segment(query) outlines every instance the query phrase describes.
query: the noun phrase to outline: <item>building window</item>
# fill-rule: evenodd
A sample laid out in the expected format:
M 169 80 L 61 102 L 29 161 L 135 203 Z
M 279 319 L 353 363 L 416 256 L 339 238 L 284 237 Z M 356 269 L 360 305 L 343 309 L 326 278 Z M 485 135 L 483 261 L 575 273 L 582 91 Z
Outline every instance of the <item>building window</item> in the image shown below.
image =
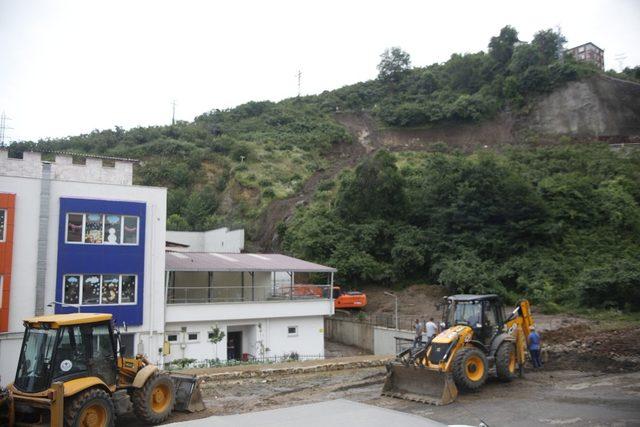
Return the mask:
M 136 300 L 136 290 L 137 276 L 133 275 L 121 275 L 107 274 L 103 275 L 93 274 L 77 275 L 79 274 L 71 274 L 63 276 L 63 304 L 100 305 L 135 304 Z
M 102 244 L 117 245 L 121 244 L 128 245 L 137 245 L 139 238 L 139 217 L 133 216 L 120 215 L 96 213 L 67 213 L 66 239 L 66 243 Z
M 176 334 L 168 334 L 167 337 L 167 341 L 171 343 L 173 342 L 177 342 L 178 340 L 178 335 Z
M 187 335 L 187 340 L 191 342 L 194 342 L 199 340 L 199 333 L 197 332 L 189 332 Z
M 289 337 L 293 337 L 298 336 L 298 327 L 296 326 L 288 326 L 287 329 L 288 335 Z
M 7 210 L 5 209 L 0 209 L 0 242 L 4 242 L 6 239 L 6 228 L 7 214 Z

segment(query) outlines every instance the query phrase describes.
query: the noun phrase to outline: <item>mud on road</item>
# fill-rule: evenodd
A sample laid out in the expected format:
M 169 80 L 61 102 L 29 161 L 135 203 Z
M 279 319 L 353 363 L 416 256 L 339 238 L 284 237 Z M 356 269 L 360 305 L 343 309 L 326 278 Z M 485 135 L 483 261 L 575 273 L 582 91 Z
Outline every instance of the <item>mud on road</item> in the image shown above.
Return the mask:
M 171 417 L 170 422 L 209 416 L 243 413 L 342 398 L 422 416 L 448 424 L 461 424 L 478 425 L 481 419 L 490 426 L 536 426 L 543 425 L 608 426 L 612 425 L 623 426 L 640 425 L 640 372 L 630 372 L 617 374 L 591 373 L 567 370 L 527 372 L 526 377 L 506 384 L 491 379 L 478 393 L 460 395 L 455 403 L 441 407 L 380 396 L 385 374 L 383 367 L 337 371 L 221 381 L 209 384 L 202 390 L 207 411 L 197 414 L 177 414 Z

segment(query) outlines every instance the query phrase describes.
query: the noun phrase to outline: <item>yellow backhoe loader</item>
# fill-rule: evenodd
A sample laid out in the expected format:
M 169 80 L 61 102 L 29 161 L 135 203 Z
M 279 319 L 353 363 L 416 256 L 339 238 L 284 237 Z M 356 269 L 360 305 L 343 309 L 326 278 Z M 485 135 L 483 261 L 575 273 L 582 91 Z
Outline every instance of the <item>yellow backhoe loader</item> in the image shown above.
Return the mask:
M 458 390 L 471 391 L 478 390 L 485 382 L 491 370 L 500 380 L 510 381 L 518 374 L 522 375 L 527 345 L 526 340 L 533 322 L 528 301 L 522 300 L 505 320 L 501 299 L 496 295 L 490 295 L 457 295 L 445 297 L 442 326 L 443 330 L 426 345 L 408 349 L 398 354 L 394 361 L 387 364 L 387 374 L 382 394 L 389 396 L 438 405 L 445 405 L 453 402 L 457 398 Z
M 196 377 L 164 373 L 139 355 L 134 358 L 121 357 L 123 350 L 119 342 L 119 334 L 113 330 L 112 314 L 79 313 L 34 317 L 24 321 L 25 331 L 15 380 L 0 397 L 0 425 L 31 425 L 102 427 L 113 426 L 116 417 L 133 410 L 138 419 L 147 424 L 157 424 L 165 421 L 174 409 L 193 411 L 204 409 Z

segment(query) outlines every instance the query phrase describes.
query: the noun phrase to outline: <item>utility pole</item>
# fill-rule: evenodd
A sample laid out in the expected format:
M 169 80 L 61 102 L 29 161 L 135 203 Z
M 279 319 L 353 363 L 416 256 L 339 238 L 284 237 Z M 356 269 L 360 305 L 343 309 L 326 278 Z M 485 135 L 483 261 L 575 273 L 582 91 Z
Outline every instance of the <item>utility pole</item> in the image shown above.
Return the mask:
M 176 103 L 175 98 L 172 102 L 172 125 L 175 125 L 175 113 Z
M 395 319 L 395 329 L 398 330 L 399 330 L 398 312 L 398 296 L 394 293 L 386 292 L 385 290 L 384 295 L 385 295 L 393 297 L 395 300 L 395 311 L 394 315 Z
M 628 57 L 623 53 L 618 53 L 620 54 L 616 54 L 614 58 L 618 63 L 619 67 L 619 71 L 622 72 L 623 70 L 623 64 L 624 60 Z
M 7 130 L 12 129 L 11 127 L 7 126 L 7 121 L 12 119 L 6 115 L 4 110 L 0 116 L 0 146 L 5 146 L 5 141 Z
M 298 70 L 298 73 L 296 74 L 297 78 L 297 82 L 298 92 L 297 96 L 300 97 L 301 95 L 301 80 L 302 74 L 301 70 Z

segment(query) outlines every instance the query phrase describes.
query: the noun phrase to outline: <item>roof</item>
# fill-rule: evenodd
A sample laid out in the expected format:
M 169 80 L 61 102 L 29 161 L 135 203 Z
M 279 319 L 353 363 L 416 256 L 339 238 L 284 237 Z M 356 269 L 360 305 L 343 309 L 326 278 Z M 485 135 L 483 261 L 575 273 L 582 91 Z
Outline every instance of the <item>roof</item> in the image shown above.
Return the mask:
M 40 324 L 45 323 L 50 324 L 51 327 L 56 328 L 60 326 L 93 323 L 111 320 L 112 316 L 111 314 L 79 313 L 74 313 L 70 314 L 61 314 L 40 316 L 31 318 L 25 319 L 25 323 L 32 324 Z
M 140 159 L 127 158 L 102 155 L 83 153 L 63 151 L 47 150 L 26 150 L 29 152 L 45 154 L 57 154 L 75 157 L 92 158 L 125 162 L 136 163 L 140 163 Z M 9 146 L 0 146 L 0 150 L 9 151 Z
M 488 300 L 497 299 L 499 298 L 497 294 L 486 294 L 482 295 L 472 294 L 458 294 L 449 296 L 445 298 L 453 300 L 466 302 L 471 301 Z
M 605 50 L 601 48 L 596 45 L 592 42 L 586 42 L 586 43 L 579 45 L 576 46 L 571 48 L 565 49 L 568 51 L 576 49 L 580 47 L 585 46 L 590 44 L 592 45 L 601 51 L 605 52 L 603 51 Z
M 280 254 L 219 253 L 215 252 L 181 252 L 167 251 L 165 255 L 165 271 L 187 271 L 238 272 L 279 271 L 302 272 L 337 272 L 335 268 L 329 267 Z

